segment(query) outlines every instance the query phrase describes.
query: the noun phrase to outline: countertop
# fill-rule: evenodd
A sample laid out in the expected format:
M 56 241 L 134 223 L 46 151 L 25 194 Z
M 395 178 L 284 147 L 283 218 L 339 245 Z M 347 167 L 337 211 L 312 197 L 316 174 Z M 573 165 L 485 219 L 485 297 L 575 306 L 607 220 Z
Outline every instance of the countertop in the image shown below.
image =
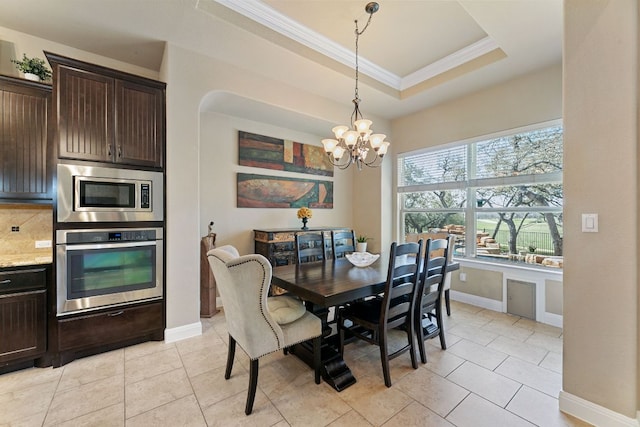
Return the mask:
M 0 255 L 0 268 L 30 265 L 52 264 L 52 255 L 46 255 L 41 252 L 37 253 L 28 253 L 18 254 L 4 255 Z

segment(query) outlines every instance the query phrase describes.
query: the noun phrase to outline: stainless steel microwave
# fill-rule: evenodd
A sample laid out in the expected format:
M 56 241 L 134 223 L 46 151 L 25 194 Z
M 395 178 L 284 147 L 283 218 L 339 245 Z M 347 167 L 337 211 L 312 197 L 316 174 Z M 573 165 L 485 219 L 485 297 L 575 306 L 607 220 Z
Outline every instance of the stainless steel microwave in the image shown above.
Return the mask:
M 146 171 L 130 169 L 110 168 L 73 164 L 58 164 L 57 169 L 57 222 L 107 222 L 160 221 L 164 220 L 163 207 L 163 172 Z

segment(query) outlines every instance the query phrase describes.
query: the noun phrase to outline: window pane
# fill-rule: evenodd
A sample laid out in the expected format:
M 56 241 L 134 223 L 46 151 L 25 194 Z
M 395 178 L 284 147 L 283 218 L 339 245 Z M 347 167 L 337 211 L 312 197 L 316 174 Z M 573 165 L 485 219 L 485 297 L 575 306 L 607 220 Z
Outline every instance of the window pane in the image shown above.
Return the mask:
M 477 189 L 476 194 L 476 204 L 477 208 L 527 207 L 562 207 L 563 199 L 563 188 L 562 184 L 540 184 L 536 185 L 520 185 L 482 188 Z
M 562 242 L 563 230 L 562 213 L 510 212 L 500 213 L 476 213 L 477 245 L 477 256 L 482 257 L 525 261 L 524 257 L 528 254 L 538 255 L 538 264 L 542 263 L 544 257 L 562 256 Z M 512 256 L 519 254 L 522 258 Z
M 462 181 L 466 180 L 466 175 L 467 149 L 465 145 L 457 147 L 403 157 L 399 159 L 398 168 L 398 186 L 440 183 Z
M 482 142 L 476 143 L 477 155 L 476 178 L 489 178 L 524 175 L 541 174 L 561 171 L 563 158 L 562 127 L 553 127 L 504 137 Z
M 412 233 L 425 233 L 433 231 L 437 232 L 446 228 L 454 228 L 454 226 L 459 226 L 464 227 L 465 219 L 464 213 L 460 212 L 411 212 L 404 215 L 404 224 L 405 234 Z
M 463 208 L 466 204 L 466 191 L 462 190 L 442 190 L 440 191 L 430 191 L 406 193 L 402 194 L 403 205 L 405 209 L 440 209 Z

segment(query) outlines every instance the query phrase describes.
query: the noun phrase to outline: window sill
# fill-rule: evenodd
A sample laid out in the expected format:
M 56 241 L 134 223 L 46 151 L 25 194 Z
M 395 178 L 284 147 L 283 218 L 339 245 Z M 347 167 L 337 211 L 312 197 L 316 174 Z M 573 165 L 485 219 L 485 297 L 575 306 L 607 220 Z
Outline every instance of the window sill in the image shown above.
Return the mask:
M 475 268 L 486 270 L 513 271 L 529 272 L 562 279 L 563 273 L 563 269 L 561 268 L 547 267 L 535 264 L 530 264 L 522 262 L 489 260 L 477 258 L 465 257 L 454 257 L 454 260 L 459 261 L 461 266 L 469 266 Z

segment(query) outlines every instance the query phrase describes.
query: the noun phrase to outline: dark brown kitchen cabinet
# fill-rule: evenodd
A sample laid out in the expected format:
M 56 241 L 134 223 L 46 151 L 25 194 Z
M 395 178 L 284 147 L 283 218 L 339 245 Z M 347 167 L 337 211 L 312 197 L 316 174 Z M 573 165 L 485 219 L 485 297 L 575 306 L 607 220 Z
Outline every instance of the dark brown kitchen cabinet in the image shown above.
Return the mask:
M 54 133 L 59 158 L 104 162 L 126 165 L 162 168 L 164 164 L 165 132 L 165 83 L 45 52 L 53 70 L 53 112 L 57 128 Z
M 130 344 L 151 340 L 164 340 L 164 304 L 160 302 L 149 303 L 131 306 L 115 307 L 106 311 L 94 312 L 58 319 L 57 332 L 58 339 L 57 348 L 58 352 L 57 359 L 53 361 L 54 366 L 64 365 L 79 356 L 98 353 Z
M 47 131 L 51 89 L 49 85 L 6 76 L 0 76 L 0 199 L 17 201 L 40 200 L 51 199 L 51 183 L 47 139 Z
M 0 369 L 13 363 L 34 360 L 44 355 L 47 349 L 46 299 L 47 291 L 47 280 L 49 273 L 48 267 L 34 267 L 7 269 L 0 269 Z

